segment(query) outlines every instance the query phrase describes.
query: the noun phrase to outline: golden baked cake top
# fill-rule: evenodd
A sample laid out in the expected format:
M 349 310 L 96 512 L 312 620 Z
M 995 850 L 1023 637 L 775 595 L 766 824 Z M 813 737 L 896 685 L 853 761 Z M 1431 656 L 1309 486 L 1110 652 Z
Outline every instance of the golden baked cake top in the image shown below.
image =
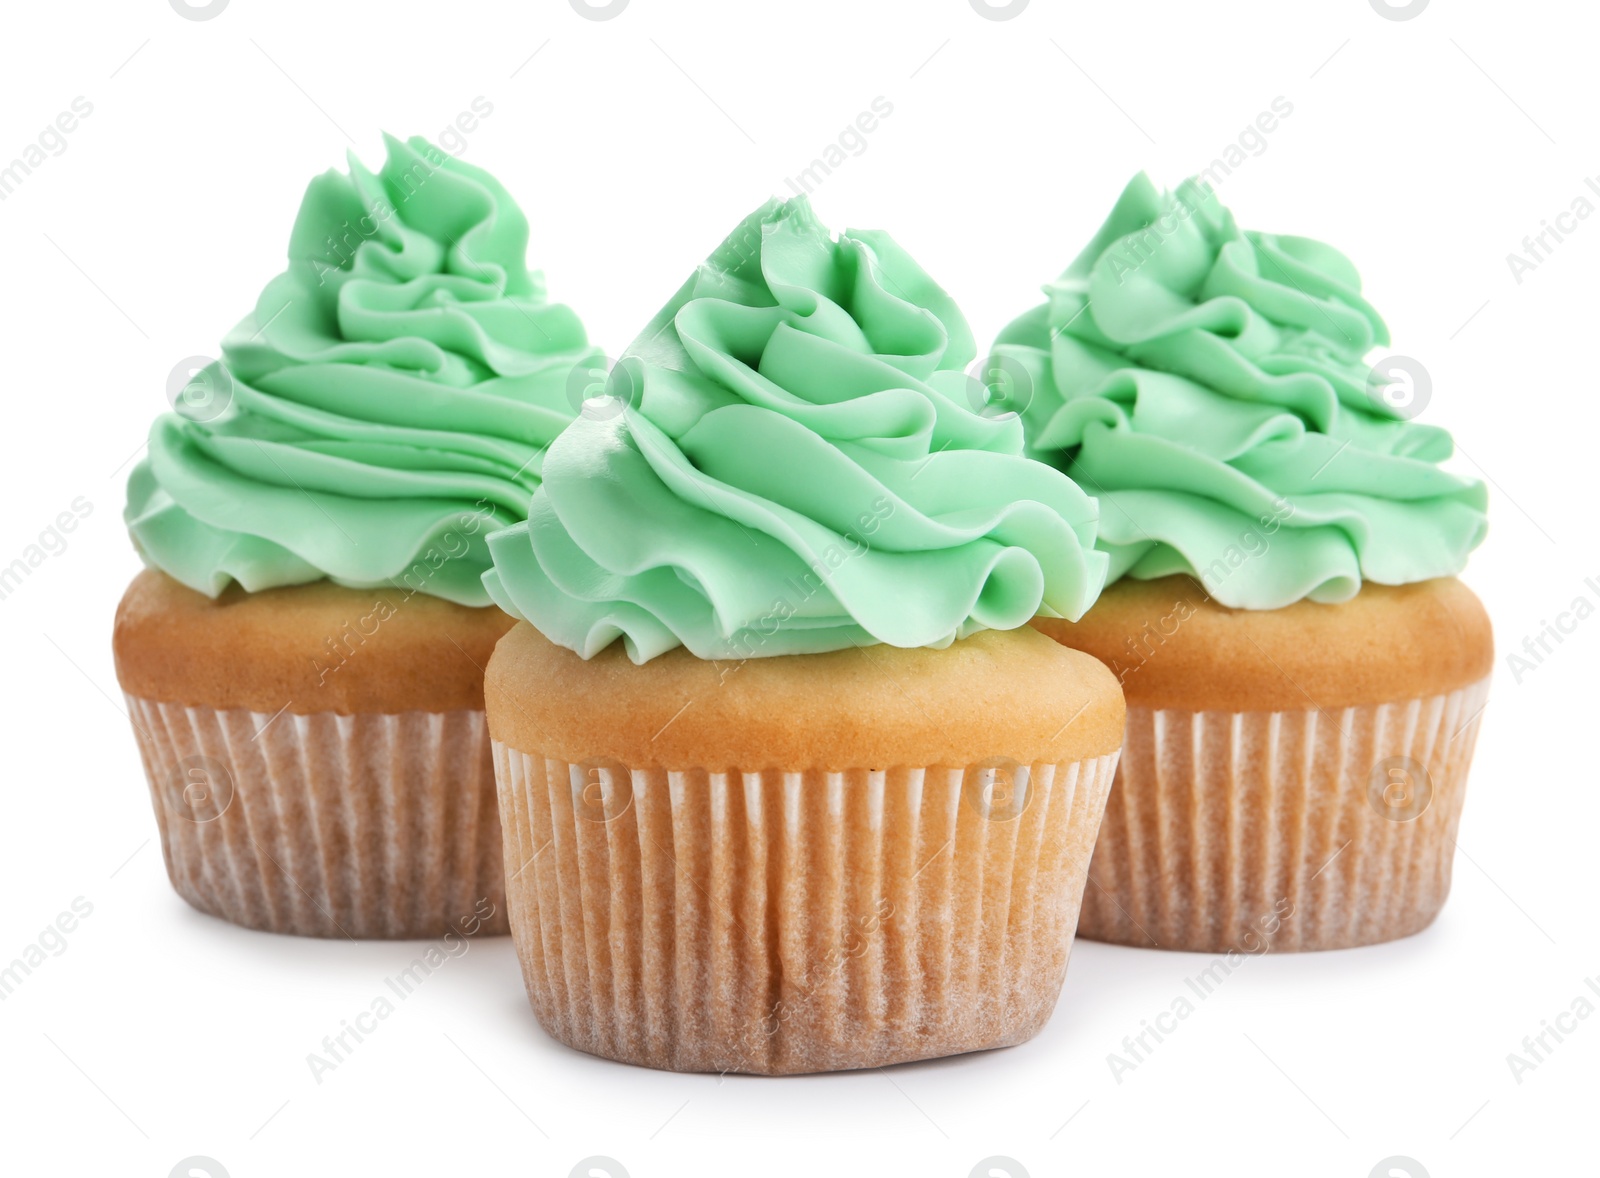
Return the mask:
M 124 691 L 137 698 L 220 709 L 243 708 L 263 713 L 446 711 L 483 708 L 483 674 L 495 644 L 513 621 L 497 608 L 463 606 L 431 595 L 394 589 L 356 590 L 326 581 L 249 593 L 232 584 L 214 599 L 154 570 L 145 570 L 133 582 L 117 610 L 113 640 L 118 678 Z
M 1030 630 L 982 631 L 941 650 L 874 645 L 813 655 L 727 660 L 702 660 L 681 646 L 636 666 L 617 643 L 586 660 L 521 622 L 501 640 L 490 666 L 485 687 L 491 736 L 509 746 L 576 763 L 611 760 L 629 768 L 648 765 L 674 769 L 825 769 L 966 766 L 981 758 L 1003 758 L 1023 764 L 1071 762 L 1114 752 L 1123 742 L 1124 705 L 1112 675 L 1098 661 Z
M 1489 619 L 1479 599 L 1456 578 L 1440 578 L 1402 586 L 1366 585 L 1356 597 L 1337 605 L 1302 601 L 1271 611 L 1236 609 L 1220 604 L 1188 576 L 1172 576 L 1150 580 L 1124 579 L 1109 587 L 1082 620 L 1036 619 L 1037 629 L 1106 663 L 1122 685 L 1129 704 L 1193 710 L 1238 711 L 1326 709 L 1442 694 L 1484 679 L 1493 668 L 1493 642 Z

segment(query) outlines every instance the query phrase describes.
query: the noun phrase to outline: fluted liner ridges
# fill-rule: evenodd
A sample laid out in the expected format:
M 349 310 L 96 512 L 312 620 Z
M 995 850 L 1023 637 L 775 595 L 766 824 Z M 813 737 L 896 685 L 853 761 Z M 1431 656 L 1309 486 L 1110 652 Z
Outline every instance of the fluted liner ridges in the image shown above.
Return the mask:
M 495 741 L 512 928 L 533 1010 L 546 1031 L 574 1048 L 612 1059 L 676 1070 L 780 1074 L 868 1067 L 1021 1043 L 1047 1022 L 1062 987 L 1090 855 L 1117 757 L 1032 766 L 1015 777 L 1029 800 L 1019 816 L 985 817 L 982 768 L 801 773 L 631 770 L 619 765 L 579 766 L 526 754 Z
M 169 877 L 178 893 L 197 909 L 250 928 L 309 936 L 365 938 L 434 938 L 449 932 L 505 933 L 507 926 L 499 827 L 485 714 L 480 710 L 343 715 L 330 712 L 273 716 L 242 709 L 220 710 L 127 698 L 148 779 Z M 196 806 L 184 798 L 200 756 L 224 768 L 233 796 L 218 817 L 208 801 Z
M 1344 709 L 1248 713 L 1200 712 L 1128 707 L 1125 746 L 1092 862 L 1079 933 L 1095 940 L 1200 952 L 1333 949 L 1378 943 L 1417 933 L 1432 922 L 1446 901 L 1469 764 L 1490 682 L 1486 680 L 1444 695 Z M 1381 815 L 1368 798 L 1373 766 L 1388 756 L 1407 756 L 1428 770 L 1432 799 L 1420 816 L 1405 822 Z

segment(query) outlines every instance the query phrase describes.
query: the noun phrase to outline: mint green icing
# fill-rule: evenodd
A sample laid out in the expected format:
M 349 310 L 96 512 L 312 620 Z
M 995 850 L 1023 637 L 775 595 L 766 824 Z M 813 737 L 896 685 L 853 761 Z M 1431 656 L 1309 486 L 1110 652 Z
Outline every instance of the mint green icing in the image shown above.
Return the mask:
M 871 644 L 941 647 L 980 628 L 1018 628 L 1038 613 L 1076 618 L 1094 601 L 1103 581 L 1107 558 L 1094 551 L 1095 503 L 1059 471 L 1024 457 L 1022 426 L 1015 414 L 987 414 L 962 368 L 975 357 L 971 331 L 951 299 L 885 233 L 855 230 L 833 240 L 803 198 L 762 206 L 702 265 L 637 339 L 612 374 L 613 411 L 594 401 L 552 445 L 528 520 L 489 537 L 495 567 L 484 578 L 495 601 L 560 644 L 590 658 L 620 637 L 635 663 L 681 645 L 707 660 L 817 652 Z
M 1370 377 L 1371 352 L 1389 342 L 1386 324 L 1362 297 L 1357 272 L 1343 254 L 1310 239 L 1242 231 L 1209 187 L 1190 180 L 1174 195 L 1161 193 L 1141 174 L 1128 185 L 1102 229 L 1060 278 L 1045 288 L 1049 302 L 1019 317 L 1001 333 L 988 363 L 997 395 L 1022 404 L 1030 453 L 1059 466 L 1102 502 L 1098 546 L 1111 556 L 1110 580 L 1190 573 L 1226 606 L 1269 610 L 1306 598 L 1327 603 L 1348 599 L 1367 581 L 1395 585 L 1458 573 L 1486 531 L 1485 487 L 1440 469 L 1454 448 L 1446 430 L 1402 418 Z
M 575 368 L 599 362 L 572 310 L 546 301 L 542 277 L 525 266 L 528 222 L 505 190 L 483 170 L 443 154 L 420 137 L 405 144 L 390 138 L 385 166 L 375 175 L 351 157 L 349 176 L 331 170 L 310 182 L 291 235 L 288 269 L 267 285 L 253 311 L 223 340 L 222 355 L 151 428 L 149 452 L 130 477 L 125 518 L 144 561 L 214 597 L 234 580 L 250 591 L 326 578 L 355 587 L 398 585 L 472 606 L 489 604 L 481 576 L 490 565 L 486 533 L 526 517 L 547 446 L 576 411 L 568 386 Z

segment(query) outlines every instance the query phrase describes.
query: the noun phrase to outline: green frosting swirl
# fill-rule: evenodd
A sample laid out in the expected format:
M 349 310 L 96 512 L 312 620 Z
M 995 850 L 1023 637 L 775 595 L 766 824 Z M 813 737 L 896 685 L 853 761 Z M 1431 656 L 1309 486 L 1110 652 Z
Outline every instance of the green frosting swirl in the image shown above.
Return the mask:
M 636 663 L 681 645 L 707 660 L 813 652 L 871 644 L 939 647 L 980 628 L 1015 629 L 1039 612 L 1076 618 L 1094 601 L 1103 581 L 1107 558 L 1093 550 L 1096 505 L 1060 472 L 1023 456 L 1022 426 L 1015 414 L 987 414 L 962 369 L 975 355 L 969 328 L 951 299 L 886 234 L 852 231 L 834 241 L 802 198 L 759 208 L 696 272 L 633 344 L 612 375 L 610 408 L 593 401 L 551 447 L 528 521 L 490 536 L 495 567 L 484 577 L 494 600 L 559 643 L 590 658 L 620 637 Z
M 543 450 L 575 413 L 567 390 L 575 368 L 599 362 L 574 312 L 546 301 L 542 277 L 526 268 L 527 221 L 507 193 L 487 172 L 445 155 L 418 137 L 405 144 L 389 138 L 387 162 L 376 176 L 351 159 L 349 176 L 331 170 L 310 182 L 291 235 L 288 269 L 268 284 L 254 309 L 223 341 L 222 359 L 201 372 L 151 431 L 148 455 L 130 476 L 126 520 L 143 559 L 196 589 L 216 597 L 232 580 L 251 590 L 328 578 L 355 587 L 398 585 L 473 606 L 490 603 L 480 578 L 490 563 L 485 537 L 490 530 L 523 519 L 539 479 Z
M 1445 430 L 1406 420 L 1379 392 L 1365 357 L 1389 338 L 1384 322 L 1361 296 L 1359 276 L 1343 254 L 1310 239 L 1241 231 L 1208 186 L 1191 181 L 1165 196 L 1142 174 L 1128 185 L 1104 226 L 1058 281 L 1045 287 L 1049 302 L 1019 317 L 1001 333 L 988 364 L 997 397 L 1023 402 L 1031 454 L 1058 465 L 1102 501 L 1098 546 L 1111 557 L 1110 580 L 1188 573 L 1232 608 L 1272 609 L 1305 598 L 1330 603 L 1353 597 L 1364 580 L 1396 585 L 1457 573 L 1486 532 L 1485 487 L 1440 469 L 1454 445 Z

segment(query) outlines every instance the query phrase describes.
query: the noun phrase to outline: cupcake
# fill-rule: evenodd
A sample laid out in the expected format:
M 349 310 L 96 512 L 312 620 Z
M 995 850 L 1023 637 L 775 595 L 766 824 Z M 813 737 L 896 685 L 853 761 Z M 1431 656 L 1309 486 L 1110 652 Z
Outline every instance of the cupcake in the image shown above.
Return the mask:
M 527 521 L 491 535 L 490 594 L 519 621 L 494 650 L 485 685 L 506 850 L 511 927 L 535 1016 L 557 1040 L 599 1056 L 672 1070 L 792 1073 L 867 1067 L 1019 1043 L 1045 1024 L 1060 993 L 1090 853 L 1122 737 L 1122 696 L 1104 666 L 1027 628 L 1035 614 L 1076 618 L 1094 601 L 1107 559 L 1094 550 L 1095 504 L 1060 472 L 1025 457 L 1020 420 L 973 410 L 963 366 L 974 357 L 970 330 L 950 298 L 884 233 L 850 232 L 834 240 L 802 199 L 762 206 L 701 266 L 623 356 L 608 388 L 553 444 Z
M 483 584 L 489 532 L 525 518 L 547 445 L 568 419 L 594 354 L 574 313 L 545 299 L 541 276 L 526 269 L 527 222 L 503 188 L 487 174 L 418 140 L 391 141 L 382 171 L 329 172 L 310 182 L 290 239 L 289 265 L 224 341 L 221 359 L 203 368 L 151 430 L 148 453 L 129 478 L 126 522 L 145 565 L 120 603 L 113 632 L 117 670 L 147 773 L 169 875 L 176 890 L 196 908 L 251 928 L 308 935 L 405 938 L 506 930 L 501 848 L 482 689 L 483 666 L 512 620 L 492 605 Z
M 1102 503 L 1097 546 L 1111 558 L 1108 589 L 1079 621 L 1039 618 L 1037 629 L 1108 664 L 1128 699 L 1126 746 L 1094 856 L 1079 932 L 1097 940 L 1209 952 L 1339 948 L 1391 940 L 1426 928 L 1445 901 L 1468 767 L 1492 667 L 1492 633 L 1483 606 L 1455 576 L 1485 533 L 1485 487 L 1439 468 L 1453 448 L 1445 430 L 1413 420 L 1427 398 L 1426 382 L 1388 386 L 1380 373 L 1413 366 L 1405 357 L 1370 358 L 1389 338 L 1346 257 L 1311 239 L 1241 231 L 1210 189 L 1193 181 L 1164 196 L 1142 175 L 1129 184 L 1102 230 L 1035 308 L 1003 331 L 988 364 L 1000 399 L 1023 405 L 1030 454 L 1057 465 Z

